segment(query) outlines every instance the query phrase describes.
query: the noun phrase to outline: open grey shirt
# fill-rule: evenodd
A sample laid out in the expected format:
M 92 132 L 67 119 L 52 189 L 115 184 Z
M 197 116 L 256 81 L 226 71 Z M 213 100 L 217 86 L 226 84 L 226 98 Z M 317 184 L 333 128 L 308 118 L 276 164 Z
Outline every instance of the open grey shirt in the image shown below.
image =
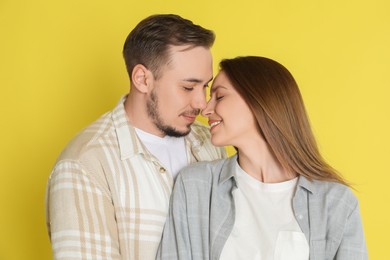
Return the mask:
M 169 215 L 166 222 L 160 247 L 156 259 L 204 260 L 209 259 L 215 260 L 219 259 L 223 247 L 233 228 L 235 215 L 235 208 L 232 191 L 237 188 L 234 172 L 237 155 L 227 159 L 210 162 L 195 163 L 182 170 L 179 174 L 171 197 Z M 302 231 L 306 236 L 310 249 L 310 260 L 326 259 L 353 260 L 368 259 L 360 213 L 357 199 L 349 188 L 341 184 L 322 181 L 310 181 L 301 175 L 298 180 L 296 191 L 293 200 L 293 210 Z

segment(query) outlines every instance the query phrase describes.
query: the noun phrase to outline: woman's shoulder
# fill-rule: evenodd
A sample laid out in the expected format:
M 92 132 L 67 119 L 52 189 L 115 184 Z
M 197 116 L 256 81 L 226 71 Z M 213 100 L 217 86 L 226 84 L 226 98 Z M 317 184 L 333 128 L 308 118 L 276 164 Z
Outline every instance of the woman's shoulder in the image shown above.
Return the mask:
M 314 196 L 320 199 L 322 198 L 333 204 L 342 204 L 349 207 L 355 207 L 358 202 L 357 198 L 353 192 L 351 188 L 341 183 L 328 181 L 313 180 L 311 185 L 313 196 Z

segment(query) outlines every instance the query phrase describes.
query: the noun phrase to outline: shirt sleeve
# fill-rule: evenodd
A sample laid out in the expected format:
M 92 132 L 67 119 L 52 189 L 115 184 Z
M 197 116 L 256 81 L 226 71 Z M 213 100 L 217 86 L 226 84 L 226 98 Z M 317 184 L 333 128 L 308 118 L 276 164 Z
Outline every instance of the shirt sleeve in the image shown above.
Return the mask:
M 115 219 L 114 208 L 109 195 L 101 188 L 93 177 L 85 171 L 77 161 L 62 161 L 57 164 L 52 173 L 49 179 L 47 187 L 47 199 L 46 203 L 47 213 L 47 225 L 52 247 L 54 259 L 120 259 L 118 236 L 118 230 Z
M 356 201 L 355 207 L 353 209 L 347 220 L 345 228 L 341 242 L 336 254 L 335 259 L 338 260 L 364 260 L 368 259 L 368 255 L 366 245 L 363 228 L 358 202 Z
M 192 259 L 191 254 L 191 250 L 190 243 L 188 221 L 187 214 L 186 197 L 185 188 L 180 173 L 177 179 L 171 196 L 169 213 L 164 227 L 163 235 L 158 251 L 156 260 L 172 260 L 177 259 L 184 260 L 188 260 Z

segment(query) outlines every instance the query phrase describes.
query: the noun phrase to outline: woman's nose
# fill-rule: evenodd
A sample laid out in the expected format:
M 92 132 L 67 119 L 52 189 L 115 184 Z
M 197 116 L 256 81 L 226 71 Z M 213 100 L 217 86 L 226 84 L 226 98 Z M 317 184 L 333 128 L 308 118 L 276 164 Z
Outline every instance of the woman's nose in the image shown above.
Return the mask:
M 207 104 L 205 108 L 202 111 L 202 116 L 207 117 L 208 117 L 212 114 L 214 113 L 214 103 L 212 99 L 210 99 Z

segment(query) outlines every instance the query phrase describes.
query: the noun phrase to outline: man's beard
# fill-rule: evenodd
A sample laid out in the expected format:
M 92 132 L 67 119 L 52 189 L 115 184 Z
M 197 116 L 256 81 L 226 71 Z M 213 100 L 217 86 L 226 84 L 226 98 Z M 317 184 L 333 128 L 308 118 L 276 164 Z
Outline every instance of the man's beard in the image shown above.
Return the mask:
M 153 122 L 158 129 L 162 131 L 165 135 L 173 137 L 182 137 L 187 135 L 191 132 L 190 124 L 187 125 L 188 130 L 186 131 L 179 131 L 174 127 L 164 124 L 164 123 L 159 113 L 158 108 L 158 99 L 156 95 L 154 89 L 151 93 L 150 97 L 147 101 L 147 111 L 148 115 L 153 121 Z M 199 110 L 195 110 L 188 113 L 188 112 L 185 114 L 198 115 L 200 111 Z

